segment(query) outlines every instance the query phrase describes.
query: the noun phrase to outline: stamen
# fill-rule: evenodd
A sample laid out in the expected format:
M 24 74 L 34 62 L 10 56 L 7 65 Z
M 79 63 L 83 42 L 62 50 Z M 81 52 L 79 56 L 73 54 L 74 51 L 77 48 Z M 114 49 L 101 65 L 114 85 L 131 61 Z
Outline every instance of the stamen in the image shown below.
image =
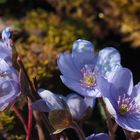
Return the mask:
M 121 115 L 125 115 L 128 111 L 129 109 L 127 104 L 122 104 L 119 109 L 119 111 Z
M 127 95 L 124 91 L 126 90 L 120 90 L 120 91 L 122 95 L 118 97 L 118 102 L 117 100 L 119 111 L 119 113 L 122 115 L 126 115 L 128 113 L 130 114 L 134 112 L 137 112 L 135 113 L 140 112 L 140 107 L 135 101 L 135 100 L 130 97 L 127 97 Z
M 93 73 L 93 72 L 90 67 L 87 66 L 89 65 L 85 65 L 81 70 L 82 76 L 83 76 L 81 80 L 80 81 L 82 86 L 89 89 L 94 89 L 94 88 L 96 85 L 96 78 L 94 74 Z

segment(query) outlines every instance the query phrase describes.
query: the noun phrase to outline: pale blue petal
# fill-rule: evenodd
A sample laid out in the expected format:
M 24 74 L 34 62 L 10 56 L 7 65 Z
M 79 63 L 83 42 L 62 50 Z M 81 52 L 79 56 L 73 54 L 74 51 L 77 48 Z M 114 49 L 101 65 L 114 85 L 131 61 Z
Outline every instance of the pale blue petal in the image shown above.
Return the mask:
M 74 62 L 77 67 L 77 69 L 81 70 L 82 66 L 83 68 L 85 64 L 95 64 L 96 62 L 95 60 L 94 47 L 92 43 L 86 40 L 79 39 L 75 41 L 73 45 L 72 53 L 72 57 Z
M 93 134 L 86 138 L 86 140 L 111 140 L 109 136 L 107 136 L 109 135 L 105 133 L 101 133 L 95 134 L 93 132 Z
M 1 41 L 0 44 L 0 58 L 5 60 L 8 64 L 12 65 L 12 49 L 11 48 L 7 48 Z
M 80 120 L 81 119 L 86 115 L 86 111 L 88 107 L 86 105 L 83 98 L 80 96 L 76 94 L 70 94 L 69 96 L 68 94 L 67 100 L 68 101 L 66 101 L 68 105 L 73 118 L 76 120 Z
M 60 76 L 61 79 L 64 84 L 71 89 L 83 96 L 87 96 L 94 97 L 100 96 L 100 94 L 99 90 L 95 88 L 96 89 L 92 90 L 94 89 L 90 90 L 83 87 L 82 86 L 80 82 L 81 81 L 78 81 L 71 79 L 68 77 L 64 76 Z
M 114 117 L 116 117 L 117 113 L 116 110 L 118 110 L 117 105 L 116 106 L 115 102 L 112 102 L 114 101 L 108 98 L 103 98 L 104 101 L 106 105 L 106 107 L 109 113 Z
M 108 78 L 108 82 L 109 80 L 110 82 L 113 77 L 115 73 L 115 71 L 121 67 L 120 61 L 121 61 L 120 55 L 118 51 L 114 48 L 110 47 L 106 47 L 108 48 L 105 48 L 100 51 L 99 51 L 97 63 L 95 70 L 97 72 L 101 75 L 105 77 L 107 80 Z
M 51 110 L 52 109 L 48 108 L 44 99 L 40 99 L 38 100 L 33 103 L 32 104 L 32 108 L 35 110 L 42 112 L 50 112 Z
M 38 89 L 38 91 L 37 91 L 40 97 L 43 99 L 47 98 L 47 96 L 52 95 L 53 97 L 53 93 L 51 91 L 41 88 L 42 89 Z
M 0 58 L 0 78 L 1 78 L 5 80 L 8 79 L 6 80 L 11 79 L 15 81 L 18 82 L 18 77 L 15 69 L 14 68 L 9 66 L 5 60 Z
M 81 75 L 80 71 L 78 70 L 73 61 L 73 57 L 72 59 L 71 54 L 67 53 L 64 53 L 60 55 L 57 61 L 58 66 L 62 74 L 67 76 L 68 77 L 69 77 L 73 79 L 80 79 Z
M 101 92 L 101 96 L 107 97 L 110 98 L 110 89 L 111 83 L 109 83 L 106 79 L 102 77 L 98 77 L 96 80 L 97 84 L 97 86 L 100 92 Z
M 10 27 L 6 27 L 2 32 L 2 40 L 5 41 L 6 41 L 10 38 L 11 34 L 10 30 L 11 28 Z
M 129 69 L 125 68 L 120 68 L 120 69 L 116 71 L 116 73 L 113 78 L 112 81 L 112 83 L 115 89 L 116 88 L 118 90 L 118 94 L 117 95 L 112 93 L 110 93 L 114 95 L 114 98 L 118 99 L 118 96 L 122 96 L 122 92 L 119 91 L 123 90 L 124 92 L 124 93 L 130 96 L 132 94 L 133 86 L 133 80 L 132 73 Z
M 131 98 L 133 98 L 136 103 L 140 106 L 140 81 L 138 84 L 134 86 L 133 91 L 132 95 L 131 93 Z
M 112 84 L 108 82 L 105 78 L 101 77 L 98 77 L 97 82 L 98 89 L 100 90 L 101 94 L 103 97 L 106 104 L 107 108 L 110 113 L 110 114 L 115 115 L 116 113 L 115 109 L 119 110 L 118 109 L 117 102 L 118 98 L 114 98 L 114 95 L 118 94 L 116 93 L 118 92 L 114 89 Z
M 19 96 L 20 92 L 19 85 L 18 83 L 12 80 L 0 80 L 0 88 L 1 86 L 0 91 L 0 111 L 2 111 L 11 104 L 13 103 L 17 96 Z
M 111 83 L 110 83 L 105 79 L 101 77 L 98 77 L 97 81 L 97 85 L 102 95 L 102 96 L 107 97 L 116 109 L 117 109 L 117 102 L 119 98 L 119 96 L 124 96 L 125 93 L 126 97 L 130 96 L 132 94 L 133 84 L 132 74 L 130 70 L 126 68 L 120 68 L 120 69 L 116 71 L 116 73 L 113 78 Z
M 11 48 L 12 46 L 10 38 L 11 36 L 11 27 L 9 27 L 5 28 L 2 32 L 2 38 L 3 42 L 7 48 Z
M 115 121 L 124 129 L 134 132 L 139 132 L 140 134 L 140 115 L 139 118 L 136 114 L 136 116 L 134 115 L 122 116 L 118 114 L 117 118 L 115 118 Z
M 76 67 L 79 71 L 86 65 L 95 65 L 96 63 L 97 58 L 96 60 L 97 57 L 93 54 L 89 52 L 83 52 L 81 53 L 76 53 L 72 54 L 73 61 Z
M 90 53 L 94 54 L 94 48 L 93 44 L 89 41 L 81 39 L 76 40 L 73 44 L 72 53 L 72 54 L 77 53 L 88 52 L 92 52 Z
M 58 96 L 50 91 L 48 90 L 42 90 L 42 89 L 38 91 L 39 96 L 45 101 L 47 106 L 50 110 L 59 109 L 64 109 L 65 107 L 64 102 L 63 104 L 63 99 Z
M 0 72 L 5 72 L 10 71 L 10 67 L 6 62 L 5 60 L 0 58 Z
M 91 107 L 93 109 L 95 105 L 96 99 L 95 97 L 87 97 L 87 95 L 84 99 L 84 101 L 87 107 Z
M 2 102 L 7 99 L 9 98 L 9 100 L 11 96 L 15 96 L 19 95 L 20 89 L 19 88 L 19 84 L 16 82 L 12 80 L 6 80 L 0 79 L 0 96 L 1 102 Z
M 130 97 L 134 102 L 135 100 L 136 109 L 132 110 L 131 109 L 128 113 L 123 116 L 119 114 L 118 113 L 117 117 L 115 117 L 116 122 L 123 128 L 130 131 L 135 132 L 139 132 L 140 134 L 140 110 L 139 112 L 140 106 L 140 83 L 139 83 L 133 88 L 132 95 L 131 93 Z

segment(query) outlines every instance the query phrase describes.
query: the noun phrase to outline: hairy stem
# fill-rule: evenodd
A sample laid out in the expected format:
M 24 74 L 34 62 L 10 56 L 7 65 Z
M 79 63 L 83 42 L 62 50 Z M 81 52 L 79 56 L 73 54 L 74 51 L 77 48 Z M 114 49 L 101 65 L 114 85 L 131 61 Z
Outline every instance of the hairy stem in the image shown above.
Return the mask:
M 106 106 L 103 100 L 104 99 L 99 99 L 99 101 L 103 107 L 104 108 L 104 112 L 106 116 L 106 121 L 109 133 L 109 135 L 111 139 L 111 140 L 115 140 L 115 134 L 114 129 L 112 129 L 114 126 L 110 115 L 106 108 Z M 116 130 L 115 129 L 115 131 L 116 131 Z
M 19 111 L 15 105 L 14 106 L 13 104 L 12 109 L 16 115 L 23 125 L 26 133 L 27 135 L 28 131 L 27 125 L 24 119 Z
M 39 140 L 45 140 L 45 136 L 43 132 L 42 122 L 41 121 L 40 117 L 40 113 L 36 111 L 33 111 L 33 114 L 36 121 L 36 127 L 38 134 L 38 136 Z
M 71 128 L 73 128 L 76 132 L 79 138 L 79 140 L 85 140 L 85 136 L 83 132 L 77 123 L 73 121 Z
M 31 140 L 31 136 L 32 124 L 32 108 L 30 99 L 28 97 L 28 131 L 27 135 L 26 140 Z
M 26 77 L 31 90 L 31 94 L 28 95 L 28 96 L 32 102 L 36 101 L 37 99 L 41 99 L 40 98 L 36 91 L 36 87 L 34 85 L 31 81 L 25 68 L 20 57 L 18 55 L 17 61 L 25 76 Z M 48 120 L 47 116 L 43 113 L 40 112 L 39 115 L 40 113 L 40 119 L 42 120 L 43 124 L 48 131 L 46 131 L 46 133 L 48 132 L 50 133 L 46 135 L 50 135 L 53 129 Z M 56 140 L 56 137 L 53 135 L 50 136 L 52 140 Z

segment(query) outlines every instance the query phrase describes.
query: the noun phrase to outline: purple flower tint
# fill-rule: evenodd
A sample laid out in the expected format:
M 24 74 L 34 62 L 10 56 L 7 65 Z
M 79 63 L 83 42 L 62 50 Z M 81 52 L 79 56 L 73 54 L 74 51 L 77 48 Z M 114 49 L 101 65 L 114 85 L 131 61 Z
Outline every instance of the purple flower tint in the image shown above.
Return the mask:
M 107 47 L 99 51 L 98 56 L 98 58 L 95 69 L 96 73 L 98 73 L 98 74 L 103 76 L 103 77 L 109 81 L 111 81 L 116 71 L 117 70 L 122 67 L 120 63 L 121 60 L 119 52 L 114 48 L 112 47 Z
M 13 80 L 18 83 L 18 78 L 16 72 L 16 70 L 12 67 L 9 66 L 5 60 L 0 58 L 0 79 L 11 80 Z
M 8 26 L 7 28 L 5 28 L 2 32 L 2 38 L 3 42 L 0 42 L 0 58 L 5 60 L 8 64 L 12 65 L 12 50 L 10 38 L 11 35 L 9 34 L 11 34 L 10 29 Z
M 17 97 L 18 95 L 19 97 L 19 92 L 20 92 L 19 88 L 19 84 L 13 80 L 1 80 L 0 78 L 0 111 L 2 111 L 6 109 L 7 107 L 13 103 L 14 103 L 14 102 Z
M 55 94 L 48 90 L 43 89 L 39 89 L 38 92 L 39 96 L 43 99 L 40 99 L 36 101 L 32 104 L 33 109 L 36 110 L 43 112 L 49 112 L 53 110 L 57 110 L 61 109 L 59 110 L 63 109 L 67 109 L 68 107 L 64 100 L 59 96 Z
M 81 119 L 85 116 L 86 116 L 87 110 L 89 107 L 93 108 L 95 103 L 95 97 L 94 99 L 89 97 L 89 98 L 87 97 L 83 98 L 80 96 L 74 93 L 69 94 L 66 98 L 66 101 L 67 103 L 73 118 L 78 121 Z
M 38 93 L 42 99 L 37 100 L 37 101 L 32 104 L 33 109 L 36 110 L 43 112 L 49 112 L 53 110 L 59 110 L 66 109 L 70 110 L 72 117 L 76 120 L 80 120 L 85 114 L 88 108 L 89 107 L 93 108 L 95 102 L 96 101 L 91 98 L 83 98 L 80 96 L 76 94 L 70 94 L 66 97 L 58 95 L 55 94 L 48 90 L 43 89 L 39 89 L 38 92 Z
M 62 74 L 61 77 L 63 83 L 71 89 L 75 91 L 83 96 L 97 97 L 100 96 L 100 93 L 97 86 L 97 80 L 99 75 L 103 76 L 110 81 L 114 74 L 116 70 L 120 67 L 121 67 L 120 62 L 120 55 L 118 51 L 116 49 L 109 47 L 102 50 L 97 54 L 94 53 L 94 47 L 91 42 L 84 40 L 79 39 L 74 42 L 73 46 L 72 53 L 65 53 L 61 54 L 57 61 L 58 65 L 59 68 Z
M 109 134 L 104 133 L 101 133 L 97 134 L 93 134 L 87 137 L 86 140 L 111 140 L 108 135 Z
M 140 132 L 140 83 L 136 84 L 138 85 L 133 86 L 133 79 L 132 74 L 130 70 L 126 68 L 119 68 L 121 69 L 117 70 L 111 82 L 110 83 L 106 80 L 103 78 L 99 78 L 97 83 L 98 83 L 100 89 L 104 97 L 105 102 L 108 110 L 113 117 L 114 117 L 116 122 L 123 128 L 130 131 L 135 132 Z
M 10 40 L 11 34 L 11 27 L 6 27 L 2 32 L 2 39 L 4 43 L 7 47 L 11 48 L 11 44 L 9 38 Z
M 19 96 L 20 92 L 19 84 L 18 82 L 18 78 L 14 69 L 15 68 L 11 68 L 3 59 L 0 59 L 0 111 L 3 111 L 5 109 L 14 102 L 17 96 Z
M 6 61 L 10 64 L 13 62 L 11 62 L 12 60 L 12 50 L 10 50 L 4 46 L 4 45 L 1 41 L 0 44 L 0 58 L 5 60 Z

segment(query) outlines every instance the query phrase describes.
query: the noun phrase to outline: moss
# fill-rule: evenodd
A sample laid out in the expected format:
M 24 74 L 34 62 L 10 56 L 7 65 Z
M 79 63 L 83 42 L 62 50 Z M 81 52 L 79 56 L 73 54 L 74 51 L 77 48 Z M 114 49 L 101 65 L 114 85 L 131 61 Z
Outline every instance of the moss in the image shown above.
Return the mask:
M 21 38 L 17 41 L 15 45 L 19 54 L 21 55 L 26 68 L 31 78 L 31 79 L 36 76 L 38 81 L 41 87 L 42 78 L 44 83 L 46 82 L 47 86 L 48 87 L 52 87 L 52 85 L 48 84 L 44 79 L 49 80 L 54 77 L 53 72 L 54 74 L 57 70 L 56 64 L 56 60 L 60 52 L 71 50 L 73 42 L 78 38 L 83 38 L 88 39 L 91 37 L 90 30 L 85 24 L 81 21 L 82 26 L 78 26 L 80 25 L 79 20 L 77 23 L 79 24 L 74 24 L 74 22 L 72 22 L 72 19 L 68 19 L 61 21 L 60 17 L 53 13 L 48 13 L 44 11 L 39 9 L 40 10 L 34 11 L 34 10 L 29 13 L 19 22 L 18 21 L 18 25 L 16 21 L 16 26 L 24 30 L 23 34 L 25 33 L 29 35 L 25 38 Z
M 9 129 L 12 128 L 12 124 L 13 122 L 14 116 L 12 116 L 7 112 L 0 112 L 0 129 L 1 131 L 5 129 L 5 128 Z

